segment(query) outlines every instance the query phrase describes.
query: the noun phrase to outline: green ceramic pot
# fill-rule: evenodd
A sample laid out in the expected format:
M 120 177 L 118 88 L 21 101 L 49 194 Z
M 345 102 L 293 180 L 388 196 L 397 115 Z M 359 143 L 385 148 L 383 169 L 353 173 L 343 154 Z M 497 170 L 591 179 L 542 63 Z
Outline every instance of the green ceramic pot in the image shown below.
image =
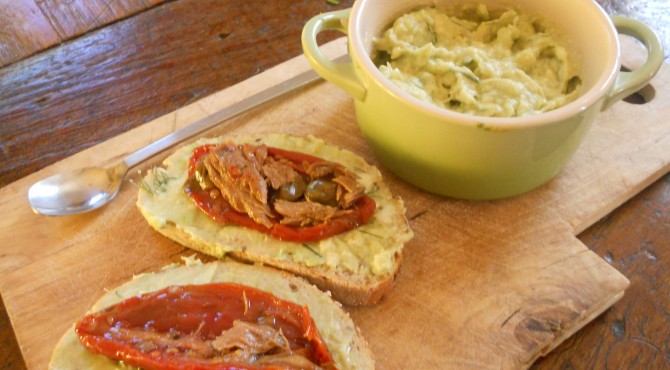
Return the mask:
M 562 31 L 583 63 L 582 74 L 585 93 L 573 102 L 552 111 L 532 116 L 509 118 L 480 117 L 453 112 L 416 99 L 385 78 L 371 60 L 372 41 L 400 15 L 424 5 L 434 5 L 435 1 L 381 0 L 358 0 L 351 9 L 321 14 L 310 20 L 303 30 L 302 41 L 304 53 L 313 67 L 322 77 L 343 89 L 354 99 L 357 118 L 362 134 L 383 165 L 408 182 L 436 194 L 465 199 L 494 199 L 514 196 L 538 187 L 559 173 L 577 149 L 597 114 L 619 100 L 643 87 L 655 74 L 662 64 L 664 56 L 660 41 L 655 33 L 642 23 L 624 17 L 609 17 L 594 1 L 574 0 L 553 1 L 519 0 L 508 3 L 541 16 Z M 338 30 L 348 35 L 348 44 L 351 64 L 335 64 L 320 52 L 316 40 L 317 35 L 324 30 Z M 633 36 L 644 44 L 649 54 L 645 65 L 632 72 L 620 72 L 620 58 L 619 33 Z M 480 1 L 494 8 L 501 5 L 495 1 Z

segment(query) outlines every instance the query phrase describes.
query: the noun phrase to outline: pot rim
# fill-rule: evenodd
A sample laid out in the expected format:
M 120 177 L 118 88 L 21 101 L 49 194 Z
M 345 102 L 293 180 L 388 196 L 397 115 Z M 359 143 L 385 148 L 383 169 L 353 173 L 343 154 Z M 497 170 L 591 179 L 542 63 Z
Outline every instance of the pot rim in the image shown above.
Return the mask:
M 589 4 L 600 25 L 606 28 L 608 50 L 612 50 L 612 56 L 606 63 L 606 67 L 591 88 L 573 101 L 556 109 L 532 115 L 517 117 L 497 117 L 479 116 L 452 111 L 421 100 L 408 93 L 384 76 L 374 64 L 362 40 L 363 36 L 364 14 L 366 7 L 370 0 L 361 0 L 356 2 L 352 8 L 348 26 L 350 53 L 352 59 L 368 76 L 369 81 L 377 85 L 400 102 L 411 106 L 424 114 L 454 123 L 469 126 L 484 128 L 494 131 L 503 131 L 548 125 L 567 120 L 579 115 L 602 102 L 616 80 L 620 65 L 620 45 L 618 39 L 618 33 L 611 19 L 597 3 Z M 406 5 L 407 11 L 417 8 L 412 5 Z M 391 24 L 391 19 L 385 24 Z

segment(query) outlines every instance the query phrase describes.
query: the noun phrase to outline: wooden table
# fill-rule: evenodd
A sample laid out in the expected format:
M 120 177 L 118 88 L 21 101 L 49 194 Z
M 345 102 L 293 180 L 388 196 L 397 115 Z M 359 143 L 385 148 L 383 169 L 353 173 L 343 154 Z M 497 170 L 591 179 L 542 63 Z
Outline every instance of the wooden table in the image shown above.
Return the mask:
M 22 60 L 16 61 L 0 69 L 0 186 L 5 186 L 20 178 L 80 151 L 245 79 L 301 53 L 299 37 L 303 25 L 313 14 L 350 6 L 353 1 L 342 1 L 337 6 L 324 0 L 288 2 L 179 0 L 156 5 L 142 12 Z M 666 175 L 580 235 L 582 241 L 632 281 L 621 301 L 532 366 L 536 368 L 670 368 L 668 329 L 670 324 L 670 185 L 670 175 Z M 661 1 L 617 1 L 599 1 L 611 14 L 623 14 L 643 20 L 657 30 L 668 48 L 670 9 Z M 25 367 L 3 305 L 0 314 L 0 369 L 20 369 Z M 324 35 L 325 40 L 338 35 Z

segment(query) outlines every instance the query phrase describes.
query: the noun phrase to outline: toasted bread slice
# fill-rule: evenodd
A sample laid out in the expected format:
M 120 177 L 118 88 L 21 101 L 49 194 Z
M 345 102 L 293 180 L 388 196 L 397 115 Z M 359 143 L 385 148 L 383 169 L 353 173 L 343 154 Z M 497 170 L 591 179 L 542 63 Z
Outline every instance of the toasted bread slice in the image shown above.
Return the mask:
M 136 276 L 130 281 L 116 288 L 111 289 L 91 308 L 90 312 L 96 312 L 135 295 L 155 291 L 169 286 L 218 282 L 228 282 L 246 285 L 268 292 L 282 299 L 307 306 L 324 342 L 328 347 L 339 369 L 374 369 L 374 360 L 365 340 L 347 313 L 328 295 L 302 279 L 274 269 L 231 262 L 218 261 L 204 264 L 190 257 L 184 265 L 171 265 L 159 271 Z M 94 369 L 115 369 L 128 367 L 106 357 L 89 352 L 78 340 L 73 326 L 63 336 L 53 351 L 49 367 L 53 370 Z
M 330 291 L 335 299 L 350 305 L 367 305 L 377 303 L 392 287 L 402 259 L 403 245 L 414 236 L 408 225 L 402 200 L 392 196 L 377 169 L 352 152 L 340 149 L 312 136 L 300 137 L 281 134 L 202 139 L 179 149 L 163 162 L 164 167 L 156 167 L 149 171 L 142 181 L 142 188 L 139 192 L 137 206 L 150 225 L 163 235 L 193 249 L 218 258 L 229 256 L 243 261 L 267 265 L 304 277 L 321 289 Z M 188 160 L 196 147 L 211 143 L 225 142 L 262 144 L 283 149 L 305 153 L 344 165 L 358 176 L 359 183 L 365 187 L 365 193 L 376 202 L 376 211 L 369 223 L 352 230 L 317 242 L 301 243 L 283 241 L 252 229 L 234 225 L 224 225 L 213 220 L 198 208 L 182 189 L 187 177 Z

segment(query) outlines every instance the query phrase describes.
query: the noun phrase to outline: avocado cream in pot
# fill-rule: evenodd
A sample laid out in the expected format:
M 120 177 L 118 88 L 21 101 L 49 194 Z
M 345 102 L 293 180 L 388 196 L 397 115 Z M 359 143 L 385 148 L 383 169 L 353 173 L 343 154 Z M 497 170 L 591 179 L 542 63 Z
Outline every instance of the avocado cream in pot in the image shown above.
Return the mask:
M 427 7 L 402 15 L 375 41 L 373 58 L 383 74 L 414 97 L 457 112 L 489 117 L 512 117 L 536 114 L 557 108 L 575 99 L 580 93 L 581 80 L 575 59 L 560 42 L 555 32 L 544 24 L 539 18 L 510 9 L 494 14 L 483 4 L 477 6 L 465 7 L 455 15 L 433 7 Z

